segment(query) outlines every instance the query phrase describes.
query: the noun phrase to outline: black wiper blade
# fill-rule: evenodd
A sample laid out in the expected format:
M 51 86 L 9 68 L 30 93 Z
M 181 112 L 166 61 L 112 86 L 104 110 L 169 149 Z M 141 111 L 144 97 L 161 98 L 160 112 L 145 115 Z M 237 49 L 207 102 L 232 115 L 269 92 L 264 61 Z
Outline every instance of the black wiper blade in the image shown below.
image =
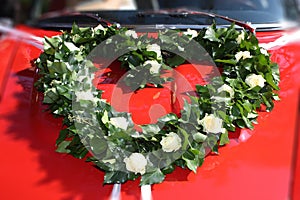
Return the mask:
M 252 25 L 248 22 L 241 21 L 221 15 L 213 13 L 205 12 L 201 11 L 197 11 L 182 9 L 168 9 L 168 10 L 148 11 L 139 12 L 138 16 L 139 15 L 141 17 L 152 15 L 154 16 L 158 14 L 167 15 L 171 17 L 183 17 L 185 18 L 191 15 L 193 16 L 197 15 L 202 16 L 204 16 L 215 19 L 215 18 L 219 18 L 235 24 L 243 28 L 248 30 L 253 33 L 255 33 L 255 28 L 251 26 Z
M 116 23 L 102 18 L 94 14 L 88 13 L 73 12 L 71 13 L 61 13 L 57 12 L 59 13 L 51 13 L 45 16 L 44 16 L 33 23 L 33 25 L 40 28 L 60 30 L 71 29 L 73 24 L 76 23 L 78 26 L 83 27 L 94 27 L 100 24 L 104 26 L 110 26 Z
M 74 22 L 81 27 L 94 27 L 100 24 L 104 26 L 109 26 L 113 24 L 124 27 L 143 30 L 170 29 L 201 29 L 212 23 L 212 19 L 219 18 L 231 22 L 252 32 L 256 30 L 248 23 L 240 21 L 224 16 L 212 13 L 182 9 L 177 9 L 175 10 L 144 11 L 95 11 L 83 12 L 59 13 L 44 16 L 34 23 L 33 25 L 40 28 L 59 30 L 71 29 Z

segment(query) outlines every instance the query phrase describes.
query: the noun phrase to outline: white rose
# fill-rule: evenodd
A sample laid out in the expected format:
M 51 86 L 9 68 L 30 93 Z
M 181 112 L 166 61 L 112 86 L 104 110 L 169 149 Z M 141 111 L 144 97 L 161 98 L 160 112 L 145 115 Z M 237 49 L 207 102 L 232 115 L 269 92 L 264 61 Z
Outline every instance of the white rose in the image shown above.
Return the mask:
M 191 37 L 192 38 L 194 38 L 198 36 L 198 32 L 195 30 L 187 29 L 187 31 L 183 32 L 183 34 Z
M 243 60 L 248 58 L 252 58 L 252 57 L 249 51 L 241 51 L 237 53 L 236 53 L 235 57 L 238 62 L 241 58 L 243 58 Z
M 217 90 L 218 93 L 220 93 L 224 91 L 229 93 L 231 98 L 234 96 L 234 91 L 231 87 L 226 84 L 223 85 L 219 88 Z
M 239 45 L 242 41 L 243 40 L 245 39 L 245 33 L 243 30 L 238 36 L 236 39 L 236 40 Z
M 159 63 L 155 60 L 147 60 L 144 64 L 144 66 L 149 65 L 151 65 L 150 69 L 150 73 L 153 74 L 158 74 L 161 67 L 161 64 Z
M 127 129 L 129 125 L 129 121 L 124 117 L 112 117 L 114 118 L 110 118 L 110 123 L 115 126 L 115 127 L 120 128 L 124 130 L 128 130 Z
M 252 88 L 258 86 L 262 88 L 262 86 L 263 88 L 266 81 L 263 77 L 264 76 L 253 74 L 251 74 L 247 76 L 245 80 L 246 84 Z
M 126 169 L 131 172 L 143 174 L 147 171 L 146 170 L 147 161 L 145 157 L 145 156 L 140 153 L 132 153 L 130 156 L 125 158 L 124 161 L 126 165 Z
M 77 100 L 77 101 L 82 100 L 92 101 L 94 100 L 94 96 L 92 92 L 93 91 L 77 91 L 75 92 Z
M 180 149 L 182 145 L 181 143 L 181 139 L 176 133 L 172 132 L 171 132 L 164 137 L 162 137 L 162 139 L 160 143 L 162 146 L 163 151 L 167 152 L 171 152 L 174 151 L 174 152 Z
M 266 49 L 262 48 L 260 48 L 261 55 L 262 54 L 266 56 L 269 56 L 268 51 Z
M 160 58 L 161 56 L 161 49 L 159 45 L 155 44 L 149 44 L 151 45 L 147 45 L 146 50 L 149 51 L 155 52 L 157 56 L 157 58 Z
M 206 114 L 206 115 L 203 119 L 199 121 L 199 125 L 200 124 L 203 126 L 204 132 L 211 133 L 222 133 L 226 130 L 223 127 L 223 120 L 217 117 L 212 114 Z
M 137 33 L 133 30 L 127 30 L 125 33 L 126 36 L 130 37 L 130 36 L 135 39 L 139 38 L 138 37 Z

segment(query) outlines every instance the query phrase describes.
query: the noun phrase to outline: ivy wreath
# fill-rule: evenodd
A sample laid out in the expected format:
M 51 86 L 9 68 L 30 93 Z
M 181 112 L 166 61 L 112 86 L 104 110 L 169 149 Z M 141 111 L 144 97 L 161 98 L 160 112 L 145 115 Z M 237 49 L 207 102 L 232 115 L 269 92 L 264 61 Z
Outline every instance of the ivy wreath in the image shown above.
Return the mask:
M 44 94 L 43 104 L 47 104 L 52 114 L 63 118 L 63 127 L 56 142 L 58 152 L 67 153 L 77 158 L 86 158 L 91 161 L 101 170 L 105 172 L 104 184 L 121 183 L 141 177 L 140 185 L 148 185 L 162 182 L 167 174 L 172 172 L 176 166 L 189 169 L 196 172 L 197 168 L 202 165 L 207 152 L 218 153 L 218 147 L 229 143 L 228 132 L 235 131 L 236 127 L 253 129 L 253 125 L 256 121 L 259 109 L 263 106 L 269 111 L 273 110 L 274 101 L 279 99 L 275 90 L 279 90 L 279 72 L 278 65 L 270 60 L 270 54 L 258 45 L 258 41 L 254 34 L 244 30 L 238 31 L 233 24 L 229 27 L 218 28 L 215 24 L 200 30 L 188 30 L 184 32 L 171 30 L 164 30 L 157 33 L 159 37 L 151 37 L 147 34 L 138 34 L 133 30 L 117 27 L 113 25 L 105 28 L 100 25 L 94 28 L 83 28 L 73 25 L 72 30 L 50 38 L 45 37 L 44 51 L 35 62 L 40 76 L 36 83 L 36 87 Z M 196 85 L 196 96 L 190 96 L 189 101 L 185 101 L 180 114 L 170 113 L 158 119 L 157 123 L 140 125 L 141 131 L 137 130 L 129 112 L 117 112 L 102 96 L 103 91 L 94 86 L 98 68 L 87 57 L 98 44 L 105 42 L 103 58 L 121 49 L 131 49 L 117 59 L 121 62 L 121 68 L 127 72 L 123 80 L 125 84 L 134 90 L 141 89 L 145 87 L 161 87 L 173 78 L 162 76 L 163 72 L 175 68 L 186 61 L 186 59 L 167 50 L 162 50 L 161 45 L 168 45 L 171 50 L 183 51 L 193 41 L 202 46 L 220 70 L 221 75 L 213 78 L 205 85 Z M 115 35 L 119 35 L 119 41 L 111 39 Z M 181 38 L 179 43 L 174 41 L 175 36 Z

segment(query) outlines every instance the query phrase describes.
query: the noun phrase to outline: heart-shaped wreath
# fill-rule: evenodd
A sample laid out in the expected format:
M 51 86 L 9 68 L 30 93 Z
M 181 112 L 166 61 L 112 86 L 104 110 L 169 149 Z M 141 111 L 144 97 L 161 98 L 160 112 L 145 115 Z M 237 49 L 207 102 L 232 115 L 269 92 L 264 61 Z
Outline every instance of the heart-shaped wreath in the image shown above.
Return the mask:
M 238 31 L 234 25 L 224 28 L 218 28 L 214 25 L 198 30 L 177 31 L 163 30 L 156 33 L 154 37 L 149 34 L 138 34 L 133 30 L 111 26 L 105 28 L 100 25 L 94 28 L 80 28 L 74 24 L 71 31 L 51 38 L 45 38 L 44 51 L 36 61 L 36 65 L 39 70 L 40 77 L 35 86 L 44 93 L 43 103 L 48 104 L 50 112 L 54 115 L 62 117 L 64 126 L 57 140 L 57 152 L 70 154 L 77 158 L 86 158 L 105 172 L 104 184 L 121 183 L 141 177 L 141 185 L 153 184 L 162 182 L 166 174 L 171 173 L 176 166 L 185 167 L 195 172 L 203 162 L 207 152 L 218 153 L 218 147 L 229 142 L 228 132 L 235 131 L 236 127 L 252 129 L 262 105 L 270 112 L 274 106 L 273 101 L 279 99 L 275 91 L 279 89 L 279 72 L 278 65 L 270 61 L 270 56 L 266 50 L 259 47 L 257 39 L 254 34 L 244 30 Z M 202 46 L 215 63 L 222 75 L 213 77 L 207 85 L 196 85 L 196 96 L 191 96 L 184 104 L 180 114 L 170 113 L 158 119 L 157 123 L 140 125 L 140 131 L 135 127 L 129 112 L 118 112 L 106 101 L 102 97 L 102 91 L 94 86 L 98 69 L 88 57 L 98 45 L 103 44 L 102 58 L 106 58 L 121 49 L 129 49 L 129 51 L 118 57 L 122 68 L 126 73 L 123 78 L 124 83 L 134 90 L 141 89 L 145 87 L 162 87 L 167 81 L 173 81 L 171 77 L 161 76 L 164 72 L 177 67 L 188 60 L 173 52 L 184 52 L 193 42 Z M 114 35 L 118 35 L 118 40 L 114 39 Z M 161 47 L 168 46 L 167 50 Z M 174 37 L 179 39 L 174 42 Z

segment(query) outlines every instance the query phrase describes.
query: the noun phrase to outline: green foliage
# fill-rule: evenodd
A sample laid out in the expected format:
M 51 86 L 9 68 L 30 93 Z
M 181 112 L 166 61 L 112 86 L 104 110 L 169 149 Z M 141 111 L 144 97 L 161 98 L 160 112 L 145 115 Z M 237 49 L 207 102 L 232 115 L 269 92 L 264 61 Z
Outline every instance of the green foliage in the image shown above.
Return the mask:
M 148 173 L 147 173 L 143 175 L 142 176 L 141 180 L 140 185 L 149 185 L 157 183 L 161 183 L 164 180 L 165 176 L 163 172 L 159 169 L 156 169 L 155 171 Z
M 166 174 L 171 173 L 176 166 L 187 168 L 196 173 L 198 167 L 202 165 L 207 152 L 218 154 L 218 147 L 229 143 L 228 131 L 235 131 L 236 127 L 252 129 L 258 115 L 257 111 L 262 105 L 266 105 L 267 111 L 271 111 L 274 105 L 273 100 L 278 100 L 278 96 L 274 90 L 278 90 L 279 72 L 277 64 L 271 62 L 269 56 L 258 45 L 258 41 L 254 35 L 243 30 L 241 32 L 234 29 L 234 25 L 227 28 L 218 28 L 214 25 L 198 31 L 197 36 L 193 37 L 183 34 L 179 37 L 180 31 L 164 31 L 158 33 L 159 38 L 153 38 L 143 35 L 135 38 L 134 32 L 130 32 L 126 29 L 114 27 L 80 28 L 74 24 L 71 32 L 66 32 L 51 38 L 45 38 L 44 51 L 36 61 L 36 65 L 39 70 L 40 77 L 35 86 L 44 93 L 44 103 L 49 105 L 49 110 L 53 115 L 62 117 L 65 129 L 61 130 L 56 142 L 57 152 L 70 154 L 77 158 L 85 158 L 89 151 L 92 155 L 87 160 L 94 162 L 97 167 L 105 172 L 104 184 L 121 183 L 141 177 L 140 185 L 159 183 L 163 181 Z M 167 81 L 173 80 L 162 75 L 165 70 L 171 70 L 186 61 L 182 57 L 173 52 L 185 50 L 193 39 L 207 51 L 222 73 L 221 77 L 214 77 L 208 85 L 196 85 L 197 96 L 190 98 L 190 103 L 186 100 L 179 116 L 173 113 L 168 114 L 158 119 L 157 124 L 146 124 L 141 126 L 142 132 L 135 131 L 133 122 L 129 113 L 116 112 L 111 105 L 100 98 L 103 91 L 95 89 L 92 83 L 94 73 L 98 70 L 87 57 L 98 44 L 106 42 L 102 56 L 109 57 L 111 53 L 124 49 L 131 50 L 118 58 L 126 72 L 124 82 L 134 90 L 143 88 L 149 85 L 160 87 Z M 125 161 L 133 152 L 145 157 L 147 163 L 143 171 L 132 171 Z M 168 151 L 164 150 L 162 141 L 176 136 L 176 141 L 180 141 L 179 148 Z M 215 120 L 223 122 L 217 131 L 207 129 L 205 119 L 209 116 L 213 116 Z M 251 74 L 259 75 L 264 79 L 263 85 L 250 86 L 246 80 Z M 250 56 L 237 59 L 239 52 L 248 52 Z M 118 41 L 109 40 L 113 35 L 118 35 Z M 160 46 L 166 47 L 161 50 Z

